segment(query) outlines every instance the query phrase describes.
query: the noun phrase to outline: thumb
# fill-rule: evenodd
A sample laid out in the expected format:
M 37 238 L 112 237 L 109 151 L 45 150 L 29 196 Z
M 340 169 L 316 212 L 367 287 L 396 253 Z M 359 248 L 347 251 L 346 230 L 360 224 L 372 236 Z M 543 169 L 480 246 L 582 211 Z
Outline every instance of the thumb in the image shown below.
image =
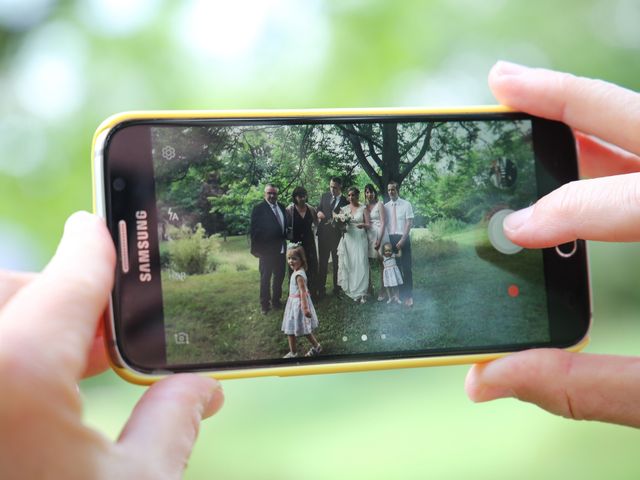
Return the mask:
M 486 364 L 475 364 L 468 373 L 465 386 L 468 395 L 473 402 L 481 402 L 508 397 L 512 397 L 535 404 L 552 413 L 575 419 L 597 420 L 631 426 L 640 427 L 640 358 L 574 353 L 551 349 L 536 349 L 513 354 Z
M 155 468 L 161 474 L 159 478 L 180 478 L 189 458 L 198 433 L 201 420 L 210 417 L 221 408 L 224 398 L 220 384 L 211 378 L 190 374 L 183 374 L 165 378 L 148 389 L 137 404 L 119 439 L 119 444 L 129 457 L 133 458 L 150 468 Z

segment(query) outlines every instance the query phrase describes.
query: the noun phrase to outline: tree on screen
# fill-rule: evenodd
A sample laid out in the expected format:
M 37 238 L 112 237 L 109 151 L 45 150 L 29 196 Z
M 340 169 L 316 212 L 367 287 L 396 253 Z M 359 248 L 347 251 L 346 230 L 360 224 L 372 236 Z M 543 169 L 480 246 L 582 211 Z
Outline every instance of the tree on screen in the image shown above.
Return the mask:
M 373 183 L 385 197 L 388 182 L 395 179 L 401 186 L 401 195 L 411 201 L 422 225 L 441 218 L 454 218 L 467 223 L 476 223 L 493 208 L 507 202 L 524 204 L 534 195 L 532 183 L 497 184 L 494 179 L 495 165 L 510 165 L 523 178 L 533 178 L 529 128 L 525 123 L 502 122 L 487 123 L 470 121 L 461 123 L 376 123 L 222 126 L 214 128 L 190 127 L 183 129 L 159 129 L 153 143 L 176 145 L 176 157 L 168 160 L 155 150 L 158 203 L 163 212 L 171 208 L 191 225 L 202 224 L 209 233 L 243 234 L 248 230 L 250 210 L 263 198 L 264 185 L 269 182 L 279 186 L 279 201 L 287 205 L 294 187 L 301 185 L 307 188 L 309 204 L 316 204 L 333 176 L 341 176 L 345 188 L 353 184 L 363 187 L 365 183 Z

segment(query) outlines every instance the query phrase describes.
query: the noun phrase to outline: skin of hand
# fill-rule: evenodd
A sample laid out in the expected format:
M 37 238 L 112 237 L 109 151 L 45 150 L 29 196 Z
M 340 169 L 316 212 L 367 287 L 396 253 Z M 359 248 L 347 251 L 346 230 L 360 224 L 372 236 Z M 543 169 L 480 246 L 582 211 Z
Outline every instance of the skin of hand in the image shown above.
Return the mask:
M 535 69 L 499 61 L 489 73 L 489 84 L 495 96 L 501 103 L 531 114 L 564 122 L 575 131 L 581 174 L 590 178 L 569 183 L 544 197 L 532 206 L 509 215 L 504 222 L 504 232 L 513 242 L 528 248 L 543 248 L 578 239 L 605 241 L 640 241 L 640 103 L 640 94 L 603 81 L 589 79 L 543 69 Z M 533 403 L 553 413 L 569 418 L 595 420 L 640 427 L 640 358 L 574 353 L 551 349 L 540 349 L 516 353 L 489 363 L 474 365 L 468 373 L 465 388 L 471 400 L 478 402 L 510 397 Z
M 100 372 L 107 367 L 99 323 L 109 298 L 114 276 L 115 254 L 111 239 L 102 219 L 84 212 L 71 215 L 65 226 L 63 238 L 54 257 L 41 274 L 0 272 L 0 412 L 0 478 L 50 478 L 73 479 L 114 478 L 162 479 L 180 478 L 196 438 L 201 420 L 214 414 L 222 406 L 223 396 L 219 383 L 209 378 L 193 375 L 175 375 L 156 383 L 144 393 L 115 443 L 82 423 L 82 405 L 77 383 L 83 376 Z

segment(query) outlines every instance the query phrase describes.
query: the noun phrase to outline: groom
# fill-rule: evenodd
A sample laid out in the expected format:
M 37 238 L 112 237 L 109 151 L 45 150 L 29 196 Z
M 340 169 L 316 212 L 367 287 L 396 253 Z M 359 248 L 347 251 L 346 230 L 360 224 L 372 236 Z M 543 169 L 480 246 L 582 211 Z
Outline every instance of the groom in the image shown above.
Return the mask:
M 390 200 L 384 205 L 386 217 L 386 226 L 389 236 L 390 242 L 395 250 L 401 251 L 401 255 L 398 259 L 398 263 L 403 277 L 403 285 L 400 286 L 400 292 L 406 306 L 413 306 L 412 289 L 413 289 L 412 274 L 412 266 L 410 232 L 414 216 L 412 205 L 407 201 L 399 197 L 399 186 L 397 182 L 392 181 L 388 183 L 387 189 Z
M 318 241 L 318 247 L 319 267 L 317 284 L 319 297 L 325 296 L 326 292 L 326 281 L 328 270 L 328 266 L 329 256 L 331 256 L 333 265 L 333 290 L 334 294 L 338 294 L 339 288 L 337 284 L 338 262 L 337 246 L 340 240 L 340 234 L 330 223 L 333 213 L 338 213 L 340 209 L 348 203 L 346 199 L 342 194 L 342 180 L 338 177 L 334 177 L 330 179 L 329 188 L 329 192 L 325 192 L 322 196 L 317 210 L 317 214 L 319 222 L 317 231 Z

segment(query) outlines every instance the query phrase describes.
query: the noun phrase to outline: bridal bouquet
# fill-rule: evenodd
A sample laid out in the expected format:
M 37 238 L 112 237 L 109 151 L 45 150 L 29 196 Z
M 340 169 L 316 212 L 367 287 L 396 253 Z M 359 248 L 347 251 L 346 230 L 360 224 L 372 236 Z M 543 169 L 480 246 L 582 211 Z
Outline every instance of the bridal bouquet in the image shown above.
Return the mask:
M 347 230 L 347 228 L 352 219 L 351 213 L 346 212 L 340 213 L 333 213 L 331 221 L 331 225 L 335 228 L 343 235 Z

